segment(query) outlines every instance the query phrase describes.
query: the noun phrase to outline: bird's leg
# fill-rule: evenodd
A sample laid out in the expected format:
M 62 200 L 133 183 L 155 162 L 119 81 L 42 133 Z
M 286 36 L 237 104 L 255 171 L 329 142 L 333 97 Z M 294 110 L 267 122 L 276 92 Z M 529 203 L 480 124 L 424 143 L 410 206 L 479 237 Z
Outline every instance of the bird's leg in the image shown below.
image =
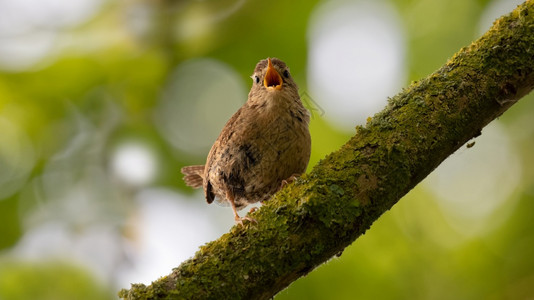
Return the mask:
M 234 217 L 236 224 L 243 225 L 243 220 L 247 220 L 251 222 L 257 223 L 257 221 L 256 220 L 252 218 L 247 216 L 243 217 L 240 217 L 237 211 L 234 199 L 234 196 L 229 192 L 227 192 L 226 195 L 227 200 L 230 202 L 232 210 L 233 210 Z
M 281 189 L 286 186 L 286 185 L 291 183 L 297 179 L 300 175 L 301 174 L 296 173 L 294 174 L 292 174 L 289 178 L 282 180 L 280 188 Z

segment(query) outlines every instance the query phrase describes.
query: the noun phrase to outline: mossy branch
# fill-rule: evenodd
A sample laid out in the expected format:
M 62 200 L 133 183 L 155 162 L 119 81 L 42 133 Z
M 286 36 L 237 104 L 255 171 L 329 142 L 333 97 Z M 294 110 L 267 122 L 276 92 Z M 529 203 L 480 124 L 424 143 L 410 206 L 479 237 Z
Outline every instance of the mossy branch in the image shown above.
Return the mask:
M 130 290 L 121 290 L 120 297 L 131 299 L 268 299 L 297 279 L 342 251 L 369 228 L 371 224 L 423 179 L 447 157 L 469 140 L 480 134 L 482 128 L 505 111 L 534 87 L 534 0 L 528 0 L 508 15 L 497 20 L 489 31 L 471 45 L 460 50 L 441 68 L 426 78 L 414 83 L 390 100 L 388 106 L 369 121 L 365 127 L 357 127 L 356 135 L 337 151 L 329 155 L 316 165 L 311 172 L 282 190 L 252 216 L 258 220 L 258 225 L 236 226 L 220 238 L 200 248 L 193 258 L 184 262 L 169 275 L 156 280 L 149 286 L 134 283 Z

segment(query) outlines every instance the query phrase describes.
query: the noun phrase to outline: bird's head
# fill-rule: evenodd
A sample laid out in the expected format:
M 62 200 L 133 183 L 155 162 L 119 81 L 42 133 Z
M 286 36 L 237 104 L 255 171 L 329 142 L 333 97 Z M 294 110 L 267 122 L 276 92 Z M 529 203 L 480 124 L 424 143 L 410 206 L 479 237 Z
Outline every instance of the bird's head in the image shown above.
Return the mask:
M 256 66 L 252 76 L 253 82 L 252 90 L 261 91 L 266 91 L 272 93 L 280 93 L 284 94 L 289 93 L 298 93 L 298 88 L 291 76 L 289 69 L 284 62 L 276 58 L 268 58 L 260 61 Z

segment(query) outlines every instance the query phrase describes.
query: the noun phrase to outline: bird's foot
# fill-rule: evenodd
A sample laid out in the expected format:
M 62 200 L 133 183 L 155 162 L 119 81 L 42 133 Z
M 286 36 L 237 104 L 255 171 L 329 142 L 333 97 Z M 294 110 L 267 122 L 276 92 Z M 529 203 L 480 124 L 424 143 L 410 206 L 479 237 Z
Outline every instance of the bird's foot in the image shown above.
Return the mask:
M 289 178 L 282 180 L 281 184 L 280 189 L 284 188 L 285 186 L 291 183 L 296 180 L 299 176 L 299 174 L 294 174 L 289 177 Z
M 249 221 L 249 222 L 257 224 L 258 223 L 255 219 L 248 216 L 242 217 L 236 216 L 235 219 L 236 224 L 239 225 L 244 226 L 244 221 Z

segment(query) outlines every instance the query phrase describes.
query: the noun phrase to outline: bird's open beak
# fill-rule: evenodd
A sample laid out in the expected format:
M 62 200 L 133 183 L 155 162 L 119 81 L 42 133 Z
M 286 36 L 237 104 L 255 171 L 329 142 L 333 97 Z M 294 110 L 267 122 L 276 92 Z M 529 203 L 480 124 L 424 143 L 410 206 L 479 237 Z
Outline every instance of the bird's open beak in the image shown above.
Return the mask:
M 281 76 L 280 75 L 273 66 L 270 58 L 268 58 L 268 66 L 267 71 L 264 78 L 264 86 L 269 89 L 273 89 L 280 90 L 282 87 L 283 81 Z

